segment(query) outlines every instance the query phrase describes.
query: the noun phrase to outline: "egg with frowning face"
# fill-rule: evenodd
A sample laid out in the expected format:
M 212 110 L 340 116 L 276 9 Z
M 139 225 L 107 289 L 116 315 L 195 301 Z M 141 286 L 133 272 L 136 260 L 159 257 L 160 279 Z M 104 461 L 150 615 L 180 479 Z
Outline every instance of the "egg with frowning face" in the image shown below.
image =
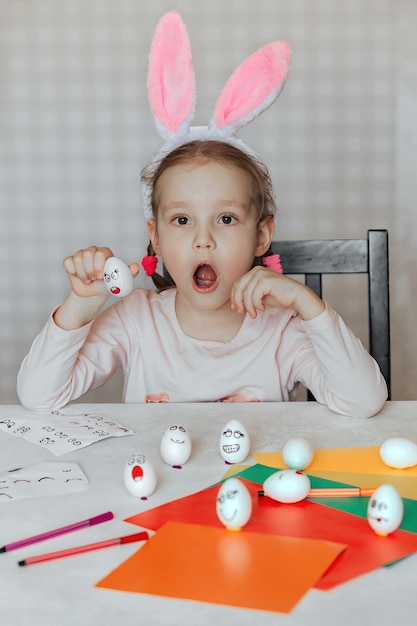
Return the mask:
M 188 460 L 190 456 L 192 447 L 191 440 L 186 430 L 183 426 L 176 424 L 172 424 L 165 432 L 162 437 L 160 445 L 160 452 L 163 459 L 168 465 L 177 466 L 185 464 Z
M 226 424 L 221 433 L 219 447 L 220 453 L 226 462 L 233 464 L 234 463 L 239 463 L 245 460 L 249 453 L 250 447 L 250 440 L 248 432 L 244 426 L 239 420 L 233 419 Z
M 124 483 L 130 494 L 137 497 L 144 498 L 152 494 L 156 487 L 157 479 L 155 471 L 152 465 L 143 454 L 132 454 L 125 465 L 123 476 Z
M 233 477 L 226 480 L 220 488 L 217 495 L 216 508 L 217 515 L 222 524 L 229 530 L 240 530 L 250 519 L 252 512 L 252 501 L 250 493 L 242 481 Z
M 379 487 L 369 499 L 367 510 L 367 517 L 369 525 L 378 535 L 385 536 L 395 531 L 400 525 L 402 521 L 404 512 L 404 507 L 402 499 L 395 487 L 388 484 L 384 484 Z

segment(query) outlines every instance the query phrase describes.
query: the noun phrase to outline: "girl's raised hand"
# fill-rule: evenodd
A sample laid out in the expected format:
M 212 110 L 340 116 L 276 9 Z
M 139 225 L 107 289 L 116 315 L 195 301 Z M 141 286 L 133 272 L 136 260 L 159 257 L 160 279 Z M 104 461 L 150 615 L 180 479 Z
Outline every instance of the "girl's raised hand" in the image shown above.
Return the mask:
M 71 285 L 72 291 L 79 297 L 103 297 L 105 300 L 109 295 L 103 280 L 103 270 L 106 260 L 110 257 L 114 256 L 110 248 L 92 246 L 88 248 L 80 250 L 74 254 L 64 259 L 64 267 L 68 275 Z M 129 266 L 133 276 L 137 275 L 139 271 L 139 265 L 134 263 Z
M 266 306 L 275 306 L 292 307 L 306 320 L 315 317 L 324 311 L 325 306 L 322 300 L 310 289 L 300 282 L 282 274 L 273 271 L 261 266 L 256 266 L 244 275 L 234 284 L 231 295 L 231 305 L 233 309 L 241 313 L 247 312 L 251 318 L 255 318 L 258 311 L 264 311 Z

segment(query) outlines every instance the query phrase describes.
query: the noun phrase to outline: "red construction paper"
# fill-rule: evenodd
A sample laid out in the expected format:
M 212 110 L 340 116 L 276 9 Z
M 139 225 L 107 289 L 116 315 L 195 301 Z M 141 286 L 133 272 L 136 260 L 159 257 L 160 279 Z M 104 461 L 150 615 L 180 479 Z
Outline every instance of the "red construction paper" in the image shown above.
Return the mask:
M 294 504 L 280 504 L 266 497 L 257 497 L 260 485 L 240 478 L 252 494 L 253 504 L 252 517 L 242 532 L 250 532 L 291 537 L 318 539 L 348 545 L 346 550 L 314 586 L 320 589 L 329 589 L 360 575 L 409 555 L 417 550 L 417 534 L 399 530 L 387 537 L 378 537 L 370 527 L 366 519 L 307 500 Z M 167 521 L 197 524 L 220 528 L 222 525 L 217 517 L 215 504 L 219 487 L 218 485 L 138 514 L 128 518 L 126 521 L 148 529 L 157 530 Z
M 96 586 L 132 592 L 187 599 L 239 607 L 288 613 L 319 578 L 346 546 L 317 540 L 273 536 L 243 531 L 237 532 L 205 526 L 167 522 L 148 542 L 131 557 L 98 583 Z

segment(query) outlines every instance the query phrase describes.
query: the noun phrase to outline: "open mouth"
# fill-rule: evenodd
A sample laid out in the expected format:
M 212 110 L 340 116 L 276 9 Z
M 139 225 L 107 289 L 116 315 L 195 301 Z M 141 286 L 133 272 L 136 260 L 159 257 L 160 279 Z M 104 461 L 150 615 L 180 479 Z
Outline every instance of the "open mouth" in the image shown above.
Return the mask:
M 193 276 L 193 279 L 195 287 L 200 290 L 207 291 L 215 287 L 217 284 L 218 277 L 214 269 L 210 265 L 206 264 L 200 264 L 197 268 Z

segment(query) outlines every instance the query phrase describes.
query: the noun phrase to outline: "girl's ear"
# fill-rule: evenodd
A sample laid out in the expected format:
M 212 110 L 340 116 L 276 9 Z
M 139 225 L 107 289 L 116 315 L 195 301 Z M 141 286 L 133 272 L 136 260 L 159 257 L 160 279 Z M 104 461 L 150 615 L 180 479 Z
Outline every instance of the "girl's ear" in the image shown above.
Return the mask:
M 269 249 L 275 230 L 275 225 L 273 216 L 269 216 L 261 221 L 258 226 L 257 243 L 256 251 L 255 256 L 259 257 L 263 255 Z
M 147 220 L 147 229 L 152 246 L 154 250 L 155 254 L 159 255 L 160 253 L 159 242 L 157 232 L 157 228 L 156 223 L 154 218 L 151 218 Z

